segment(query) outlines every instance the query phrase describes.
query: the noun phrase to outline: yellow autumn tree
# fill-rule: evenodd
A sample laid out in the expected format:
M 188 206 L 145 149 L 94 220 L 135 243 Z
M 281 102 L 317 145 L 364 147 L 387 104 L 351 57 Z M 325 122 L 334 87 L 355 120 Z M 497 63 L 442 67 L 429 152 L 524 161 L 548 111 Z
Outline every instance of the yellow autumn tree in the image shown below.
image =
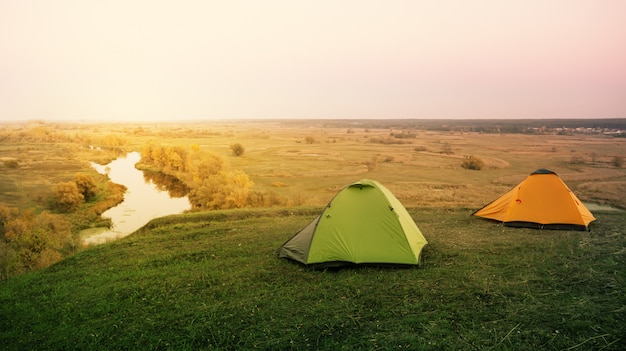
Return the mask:
M 250 190 L 253 184 L 247 174 L 239 170 L 232 170 L 224 157 L 203 151 L 197 144 L 186 148 L 179 146 L 172 146 L 162 147 L 151 142 L 143 147 L 142 162 L 155 166 L 165 173 L 173 174 L 182 181 L 190 190 L 188 197 L 196 210 L 207 210 L 241 208 L 247 206 Z
M 91 176 L 83 174 L 76 174 L 75 178 L 75 182 L 77 187 L 80 194 L 82 194 L 85 201 L 89 201 L 96 196 L 98 188 L 94 180 Z
M 63 212 L 70 212 L 78 209 L 84 200 L 84 196 L 80 192 L 76 183 L 71 181 L 69 182 L 64 182 L 56 184 L 53 188 L 53 197 L 54 207 L 59 210 Z
M 190 201 L 196 209 L 207 210 L 242 208 L 246 206 L 249 192 L 253 183 L 243 171 L 237 170 L 222 172 L 218 174 L 201 179 L 195 183 L 189 195 Z
M 3 266 L 3 276 L 9 276 L 48 266 L 60 260 L 63 256 L 63 252 L 71 250 L 75 247 L 71 233 L 70 225 L 62 216 L 53 214 L 47 211 L 36 214 L 31 211 L 26 211 L 8 220 L 4 225 L 4 245 L 1 249 L 5 250 Z

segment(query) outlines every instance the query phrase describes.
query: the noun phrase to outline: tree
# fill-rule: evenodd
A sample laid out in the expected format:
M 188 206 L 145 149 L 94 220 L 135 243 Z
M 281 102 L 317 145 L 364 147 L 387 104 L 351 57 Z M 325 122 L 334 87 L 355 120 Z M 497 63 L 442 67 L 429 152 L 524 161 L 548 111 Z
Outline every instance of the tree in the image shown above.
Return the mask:
M 148 164 L 153 164 L 155 160 L 153 156 L 153 150 L 155 149 L 155 145 L 151 141 L 143 147 L 141 153 L 141 162 Z
M 6 203 L 0 202 L 0 234 L 1 234 L 5 233 L 3 231 L 4 223 L 8 222 L 8 220 L 9 220 L 15 216 L 17 210 L 15 209 L 10 208 Z
M 19 264 L 19 258 L 17 254 L 11 245 L 4 240 L 0 240 L 0 280 L 6 280 L 11 277 L 16 268 Z
M 119 147 L 124 146 L 128 144 L 127 140 L 120 136 L 115 134 L 109 134 L 101 138 L 101 143 L 106 146 L 117 147 Z
M 45 211 L 37 215 L 32 211 L 27 211 L 6 222 L 4 240 L 5 245 L 0 248 L 0 264 L 2 264 L 2 276 L 7 277 L 17 273 L 24 272 L 48 266 L 61 259 L 63 250 L 73 246 L 70 224 L 59 215 L 55 215 Z
M 78 187 L 75 182 L 63 182 L 55 185 L 53 189 L 53 199 L 55 208 L 63 212 L 70 212 L 78 209 L 84 200 L 84 196 L 80 193 Z
M 234 144 L 230 145 L 230 147 L 232 151 L 234 156 L 241 156 L 243 155 L 245 150 L 243 146 L 239 143 Z
M 182 146 L 173 146 L 169 152 L 170 155 L 175 154 L 179 156 L 177 157 L 180 161 L 179 162 L 175 164 L 170 164 L 172 165 L 170 166 L 179 171 L 186 172 L 189 166 L 189 160 L 187 148 L 186 148 Z
M 166 149 L 167 168 L 168 167 L 173 170 L 178 171 L 184 171 L 186 163 L 187 163 L 186 158 L 186 152 L 182 148 L 176 147 L 170 147 Z
M 97 193 L 98 189 L 92 177 L 88 175 L 82 174 L 77 174 L 75 178 L 75 182 L 77 186 L 79 193 L 82 194 L 85 201 L 88 201 L 94 198 Z
M 166 164 L 166 157 L 165 152 L 162 146 L 154 145 L 153 145 L 151 149 L 151 158 L 148 160 L 144 161 L 158 167 L 164 167 Z
M 245 173 L 239 170 L 233 171 L 224 171 L 212 176 L 204 178 L 196 182 L 189 195 L 190 200 L 194 207 L 205 210 L 227 209 L 236 208 L 242 208 L 246 206 L 250 189 L 254 184 Z
M 194 153 L 191 167 L 190 171 L 192 180 L 194 181 L 198 181 L 211 176 L 219 173 L 227 168 L 225 161 L 221 156 L 208 153 L 198 152 L 200 153 Z
M 226 191 L 228 194 L 226 197 L 226 205 L 230 208 L 242 208 L 246 206 L 250 189 L 253 185 L 253 182 L 251 181 L 246 173 L 240 170 L 235 170 L 225 174 L 226 178 Z

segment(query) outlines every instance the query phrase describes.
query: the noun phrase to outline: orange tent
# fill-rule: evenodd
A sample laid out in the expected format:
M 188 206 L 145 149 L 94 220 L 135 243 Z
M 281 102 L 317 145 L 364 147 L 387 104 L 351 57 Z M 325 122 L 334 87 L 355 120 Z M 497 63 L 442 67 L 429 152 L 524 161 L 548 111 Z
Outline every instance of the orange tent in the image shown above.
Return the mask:
M 504 225 L 518 227 L 529 227 L 553 229 L 568 229 L 587 230 L 590 222 L 594 221 L 595 217 L 590 212 L 560 178 L 555 172 L 545 169 L 539 169 L 531 174 L 518 185 L 497 199 L 477 211 L 472 215 L 503 222 Z

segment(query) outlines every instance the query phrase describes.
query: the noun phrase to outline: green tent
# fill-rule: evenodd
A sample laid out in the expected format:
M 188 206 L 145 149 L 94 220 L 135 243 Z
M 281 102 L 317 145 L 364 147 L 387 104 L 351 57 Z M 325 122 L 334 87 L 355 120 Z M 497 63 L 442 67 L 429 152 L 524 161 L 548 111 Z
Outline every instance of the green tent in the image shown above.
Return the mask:
M 419 265 L 422 248 L 428 243 L 407 211 L 397 198 L 386 188 L 376 181 L 365 179 L 349 185 L 339 192 L 329 203 L 320 216 L 282 245 L 278 250 L 279 257 L 288 258 L 309 265 L 320 267 L 330 267 L 351 264 Z

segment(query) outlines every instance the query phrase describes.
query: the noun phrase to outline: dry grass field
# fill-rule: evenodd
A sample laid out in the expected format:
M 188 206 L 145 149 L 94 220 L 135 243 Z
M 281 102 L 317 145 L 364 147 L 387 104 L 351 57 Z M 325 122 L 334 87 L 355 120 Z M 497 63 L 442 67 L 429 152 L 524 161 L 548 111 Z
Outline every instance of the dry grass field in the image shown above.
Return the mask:
M 0 201 L 19 208 L 44 207 L 49 193 L 52 188 L 53 184 L 73 179 L 76 173 L 87 170 L 89 164 L 75 158 L 74 147 L 60 144 L 40 143 L 30 143 L 18 142 L 16 143 L 0 143 Z M 3 165 L 3 160 L 18 160 L 19 167 L 9 168 Z
M 157 136 L 160 142 L 172 145 L 198 145 L 204 150 L 225 156 L 233 168 L 244 170 L 255 183 L 255 188 L 277 193 L 289 200 L 289 205 L 325 205 L 340 188 L 362 178 L 374 179 L 384 184 L 408 207 L 454 207 L 477 208 L 492 200 L 518 183 L 537 168 L 547 168 L 557 172 L 565 182 L 582 200 L 626 208 L 626 200 L 622 195 L 626 190 L 626 169 L 613 166 L 610 161 L 617 156 L 626 155 L 626 139 L 599 135 L 544 135 L 443 132 L 413 129 L 369 128 L 367 124 L 355 122 L 351 127 L 339 126 L 327 121 L 288 123 L 261 121 L 240 122 L 161 126 L 142 126 L 142 136 L 130 137 L 131 144 L 139 145 Z M 464 157 L 471 155 L 477 156 L 485 162 L 483 170 L 468 170 L 461 167 Z M 241 156 L 233 156 L 229 146 L 237 142 L 244 146 L 246 152 Z M 402 138 L 391 137 L 398 134 L 409 136 Z
M 131 124 L 71 125 L 60 124 L 47 126 L 48 134 L 64 135 L 66 141 L 53 143 L 0 142 L 0 159 L 18 159 L 21 166 L 17 169 L 2 168 L 0 201 L 21 207 L 34 203 L 41 205 L 52 182 L 69 181 L 78 171 L 91 172 L 89 162 L 114 158 L 109 152 L 86 149 L 87 144 L 114 134 L 125 141 L 124 150 L 139 150 L 150 141 L 165 145 L 199 146 L 203 150 L 224 156 L 234 169 L 241 169 L 251 177 L 255 190 L 273 193 L 281 197 L 287 206 L 324 206 L 340 188 L 362 178 L 374 179 L 385 185 L 408 207 L 450 207 L 479 208 L 515 185 L 537 168 L 547 168 L 555 171 L 582 200 L 626 208 L 626 169 L 611 164 L 612 159 L 626 154 L 626 139 L 597 134 L 551 135 L 510 134 L 438 131 L 406 127 L 394 128 L 392 123 L 358 121 L 337 123 L 329 120 L 314 121 L 227 121 L 219 122 L 139 125 Z M 462 167 L 463 158 L 470 155 L 478 156 L 485 163 L 482 170 L 469 170 Z M 246 149 L 242 156 L 234 156 L 229 146 L 237 142 Z

